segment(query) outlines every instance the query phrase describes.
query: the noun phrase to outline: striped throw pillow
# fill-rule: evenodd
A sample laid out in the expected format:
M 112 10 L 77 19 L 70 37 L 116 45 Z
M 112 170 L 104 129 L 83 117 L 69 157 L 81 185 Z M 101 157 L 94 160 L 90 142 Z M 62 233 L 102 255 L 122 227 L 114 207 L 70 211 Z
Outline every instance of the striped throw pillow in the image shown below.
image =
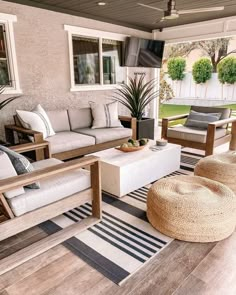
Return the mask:
M 113 103 L 104 104 L 90 103 L 92 114 L 93 120 L 92 129 L 104 128 L 123 127 L 118 117 L 118 103 L 116 102 L 111 102 Z
M 30 162 L 29 162 L 27 158 L 20 154 L 6 147 L 0 145 L 0 151 L 4 152 L 7 155 L 11 162 L 15 170 L 18 175 L 29 173 L 34 171 L 34 169 Z M 28 188 L 34 189 L 38 189 L 40 188 L 40 184 L 38 183 L 33 183 L 26 186 Z
M 43 134 L 43 138 L 46 139 L 47 137 L 55 135 L 55 133 L 53 129 L 50 121 L 45 111 L 39 103 L 33 111 L 16 110 L 17 115 L 24 128 L 30 129 L 35 131 L 42 132 Z
M 192 127 L 200 129 L 207 129 L 209 123 L 214 122 L 219 120 L 221 116 L 221 113 L 202 113 L 194 111 L 190 111 L 190 113 L 185 124 L 186 127 Z

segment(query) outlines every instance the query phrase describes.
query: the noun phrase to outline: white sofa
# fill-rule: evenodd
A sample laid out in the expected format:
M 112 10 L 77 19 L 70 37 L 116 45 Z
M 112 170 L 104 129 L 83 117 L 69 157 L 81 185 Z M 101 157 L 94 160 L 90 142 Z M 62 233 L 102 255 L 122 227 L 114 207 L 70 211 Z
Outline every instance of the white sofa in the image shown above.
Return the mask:
M 50 120 L 52 126 L 56 134 L 46 139 L 50 144 L 50 146 L 52 157 L 63 160 L 95 152 L 108 148 L 114 147 L 119 145 L 131 137 L 135 137 L 134 132 L 136 122 L 134 118 L 126 117 L 120 117 L 121 121 L 130 121 L 131 128 L 120 127 L 114 128 L 91 129 L 92 119 L 91 108 L 81 108 L 79 109 L 58 110 L 52 111 L 47 111 L 47 114 Z M 39 142 L 43 140 L 42 134 L 35 131 L 26 129 L 21 126 L 19 121 L 15 115 L 16 125 L 9 125 L 5 126 L 6 133 L 6 137 L 9 142 L 12 142 L 14 137 L 12 132 L 22 133 L 28 136 L 30 135 L 34 137 L 34 142 Z

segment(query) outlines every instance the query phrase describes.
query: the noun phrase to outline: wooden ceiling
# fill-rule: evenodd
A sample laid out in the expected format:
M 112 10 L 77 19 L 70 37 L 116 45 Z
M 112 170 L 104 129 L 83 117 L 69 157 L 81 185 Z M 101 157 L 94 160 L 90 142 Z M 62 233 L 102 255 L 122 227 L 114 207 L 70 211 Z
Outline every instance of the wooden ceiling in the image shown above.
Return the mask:
M 141 7 L 136 3 L 139 2 L 161 8 L 166 9 L 168 0 L 104 0 L 107 4 L 104 6 L 98 6 L 97 3 L 99 0 L 55 0 L 15 0 L 11 1 L 5 0 L 5 1 L 27 5 L 46 9 L 55 11 L 84 17 L 107 22 L 109 23 L 121 25 L 146 31 L 151 31 L 156 29 L 175 26 L 203 21 L 236 15 L 236 0 L 176 0 L 177 4 L 177 9 L 189 9 L 224 5 L 226 7 L 223 11 L 199 13 L 195 14 L 181 15 L 177 20 L 170 20 L 160 23 L 156 23 L 154 22 L 160 20 L 163 15 L 161 11 L 154 10 L 147 8 Z

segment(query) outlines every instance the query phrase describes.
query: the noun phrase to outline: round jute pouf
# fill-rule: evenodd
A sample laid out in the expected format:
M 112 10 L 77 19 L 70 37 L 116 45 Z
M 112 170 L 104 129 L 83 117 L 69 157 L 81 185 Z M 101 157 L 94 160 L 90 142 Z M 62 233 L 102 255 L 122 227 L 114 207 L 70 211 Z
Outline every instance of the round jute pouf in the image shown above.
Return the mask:
M 147 217 L 152 226 L 165 235 L 181 240 L 195 242 L 209 242 L 218 241 L 226 238 L 234 232 L 235 228 L 236 199 L 234 193 L 226 186 L 218 182 L 205 178 L 197 176 L 176 176 L 159 180 L 153 184 L 148 193 L 147 204 Z
M 196 166 L 194 170 L 194 174 L 199 176 L 206 177 L 213 180 L 220 182 L 226 185 L 233 190 L 236 195 L 236 153 L 221 153 L 223 154 L 214 155 L 206 157 L 200 160 Z

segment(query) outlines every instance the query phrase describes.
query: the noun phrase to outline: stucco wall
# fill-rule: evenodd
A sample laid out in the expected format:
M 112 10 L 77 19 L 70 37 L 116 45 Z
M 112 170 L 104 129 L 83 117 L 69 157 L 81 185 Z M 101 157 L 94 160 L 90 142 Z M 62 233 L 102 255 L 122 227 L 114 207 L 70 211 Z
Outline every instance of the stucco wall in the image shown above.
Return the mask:
M 19 72 L 20 86 L 23 92 L 22 97 L 5 108 L 4 111 L 0 111 L 0 137 L 3 136 L 3 125 L 12 122 L 12 116 L 17 108 L 29 110 L 33 108 L 37 103 L 41 103 L 45 109 L 59 109 L 69 107 L 81 107 L 87 105 L 88 101 L 109 99 L 112 91 L 102 91 L 70 92 L 70 77 L 68 45 L 68 38 L 67 33 L 64 29 L 64 24 L 79 26 L 93 29 L 133 35 L 145 38 L 151 38 L 151 34 L 149 33 L 109 24 L 84 18 L 77 17 L 36 8 L 0 1 L 0 12 L 16 15 L 18 20 L 14 25 L 14 32 L 16 47 L 17 60 Z

